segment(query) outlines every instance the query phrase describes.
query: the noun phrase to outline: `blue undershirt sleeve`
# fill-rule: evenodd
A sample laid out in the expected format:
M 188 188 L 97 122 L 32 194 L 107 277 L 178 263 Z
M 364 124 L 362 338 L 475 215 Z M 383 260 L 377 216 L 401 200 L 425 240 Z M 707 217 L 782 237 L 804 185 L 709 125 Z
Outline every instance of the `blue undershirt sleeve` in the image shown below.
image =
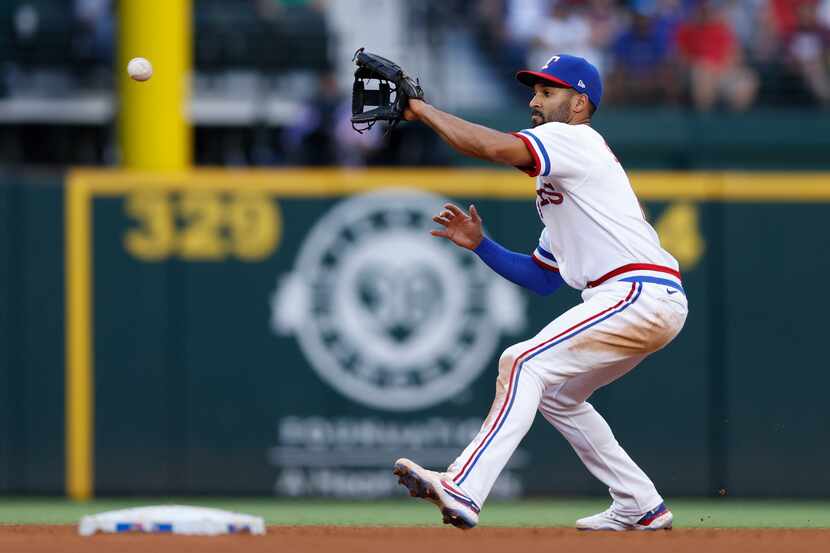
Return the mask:
M 517 253 L 506 249 L 484 236 L 482 241 L 474 251 L 490 268 L 503 277 L 514 283 L 541 295 L 550 295 L 563 285 L 564 281 L 558 272 L 544 269 L 535 263 L 531 256 Z

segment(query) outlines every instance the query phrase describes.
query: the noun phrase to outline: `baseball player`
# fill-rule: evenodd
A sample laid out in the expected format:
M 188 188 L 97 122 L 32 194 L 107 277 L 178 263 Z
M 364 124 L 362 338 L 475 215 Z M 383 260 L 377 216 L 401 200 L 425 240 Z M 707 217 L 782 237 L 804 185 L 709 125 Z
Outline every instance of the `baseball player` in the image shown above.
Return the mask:
M 597 69 L 583 58 L 558 54 L 538 71 L 524 70 L 517 74 L 518 81 L 532 88 L 531 128 L 513 133 L 498 132 L 445 113 L 420 99 L 409 99 L 405 119 L 421 121 L 462 154 L 518 168 L 536 179 L 536 210 L 544 226 L 534 251 L 530 256 L 508 251 L 482 233 L 482 220 L 473 205 L 467 212 L 449 203 L 433 220 L 443 227 L 431 233 L 475 252 L 490 268 L 509 280 L 545 296 L 565 284 L 582 291 L 583 302 L 562 314 L 531 338 L 508 348 L 500 357 L 494 403 L 478 434 L 444 473 L 430 471 L 407 459 L 397 460 L 393 471 L 412 496 L 428 499 L 440 508 L 445 522 L 466 530 L 475 526 L 493 484 L 533 422 L 537 409 L 569 442 L 588 470 L 608 487 L 613 500 L 608 510 L 576 521 L 577 528 L 587 530 L 647 530 L 671 528 L 673 517 L 651 480 L 620 446 L 605 420 L 587 400 L 593 392 L 626 374 L 648 355 L 666 346 L 682 329 L 688 312 L 677 261 L 661 247 L 656 233 L 644 217 L 627 175 L 601 135 L 591 127 L 591 118 L 600 105 L 603 87 Z

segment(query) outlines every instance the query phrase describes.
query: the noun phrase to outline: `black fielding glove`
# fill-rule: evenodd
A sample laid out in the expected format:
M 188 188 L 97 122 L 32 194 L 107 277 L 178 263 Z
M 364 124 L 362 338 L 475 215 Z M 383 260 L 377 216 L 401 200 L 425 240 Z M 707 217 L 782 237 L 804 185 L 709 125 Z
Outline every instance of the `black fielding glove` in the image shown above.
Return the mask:
M 361 48 L 356 51 L 354 58 L 356 65 L 352 99 L 352 125 L 355 130 L 361 133 L 372 128 L 377 121 L 388 121 L 391 129 L 401 121 L 409 99 L 424 99 L 424 94 L 419 82 L 406 75 L 398 64 L 378 55 L 366 52 Z M 374 89 L 366 89 L 366 81 L 378 80 L 378 87 Z M 366 110 L 367 105 L 373 108 Z

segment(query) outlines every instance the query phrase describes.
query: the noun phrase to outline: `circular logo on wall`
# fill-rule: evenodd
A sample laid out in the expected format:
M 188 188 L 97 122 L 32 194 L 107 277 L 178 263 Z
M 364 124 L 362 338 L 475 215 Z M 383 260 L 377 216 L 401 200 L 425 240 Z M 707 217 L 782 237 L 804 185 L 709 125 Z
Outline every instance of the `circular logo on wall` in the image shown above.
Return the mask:
M 462 392 L 481 372 L 494 355 L 502 332 L 516 333 L 524 327 L 525 301 L 515 288 L 497 276 L 468 251 L 428 234 L 436 226 L 430 219 L 441 210 L 448 199 L 433 194 L 407 189 L 388 189 L 345 199 L 317 221 L 301 246 L 293 271 L 281 278 L 271 300 L 273 329 L 279 336 L 295 335 L 308 362 L 325 382 L 352 400 L 376 408 L 396 411 L 415 410 L 438 404 Z

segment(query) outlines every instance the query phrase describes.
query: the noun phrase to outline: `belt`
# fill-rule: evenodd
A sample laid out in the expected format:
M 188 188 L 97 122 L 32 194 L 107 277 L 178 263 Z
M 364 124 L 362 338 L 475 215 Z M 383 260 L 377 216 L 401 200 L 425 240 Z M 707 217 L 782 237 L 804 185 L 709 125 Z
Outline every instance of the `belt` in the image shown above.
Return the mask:
M 592 288 L 600 285 L 622 275 L 633 272 L 660 273 L 675 277 L 677 281 L 671 279 L 653 275 L 644 274 L 632 275 L 625 278 L 620 278 L 621 281 L 634 282 L 646 282 L 664 285 L 681 291 L 685 293 L 680 282 L 681 278 L 680 272 L 674 269 L 660 265 L 635 263 L 626 265 L 613 270 L 609 272 L 597 279 L 588 283 L 586 288 Z
M 643 276 L 634 276 L 620 279 L 621 282 L 640 282 L 658 284 L 678 290 L 685 295 L 685 291 L 681 285 L 674 281 L 657 277 Z

